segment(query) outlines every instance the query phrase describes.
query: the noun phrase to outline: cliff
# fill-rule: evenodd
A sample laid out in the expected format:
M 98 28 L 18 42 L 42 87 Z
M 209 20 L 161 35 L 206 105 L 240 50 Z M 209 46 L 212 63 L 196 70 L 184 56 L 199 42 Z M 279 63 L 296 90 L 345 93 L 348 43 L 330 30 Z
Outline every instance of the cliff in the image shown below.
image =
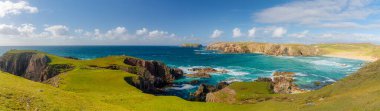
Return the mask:
M 49 65 L 50 61 L 51 61 L 49 57 L 45 54 L 33 51 L 19 51 L 13 50 L 15 51 L 10 51 L 6 53 L 2 56 L 0 58 L 0 70 L 6 72 L 19 76 L 26 78 L 30 80 L 41 82 L 53 77 L 57 75 L 66 69 L 71 69 L 73 68 L 69 65 L 63 64 L 59 64 Z
M 220 43 L 215 43 L 208 45 L 206 49 L 209 50 L 217 50 L 222 52 L 223 53 L 260 53 L 268 55 L 283 56 L 313 56 L 320 55 L 320 53 L 319 49 L 313 46 L 296 44 L 278 44 L 266 43 L 246 42 L 218 42 Z
M 176 79 L 182 77 L 184 73 L 181 69 L 173 68 L 171 68 L 167 66 L 163 63 L 158 61 L 147 61 L 140 59 L 129 57 L 127 57 L 124 61 L 125 64 L 133 66 L 125 70 L 128 72 L 139 75 L 138 76 L 138 80 L 134 80 L 129 82 L 129 83 L 142 90 L 145 92 L 155 93 L 159 93 L 161 89 L 159 88 L 162 88 L 170 84 Z

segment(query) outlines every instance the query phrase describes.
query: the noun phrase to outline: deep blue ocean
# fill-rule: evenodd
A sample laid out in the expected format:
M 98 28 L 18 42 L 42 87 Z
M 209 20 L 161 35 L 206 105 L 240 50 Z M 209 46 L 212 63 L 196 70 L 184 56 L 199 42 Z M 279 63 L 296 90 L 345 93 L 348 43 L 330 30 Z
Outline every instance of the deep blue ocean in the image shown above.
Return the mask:
M 325 57 L 302 57 L 272 56 L 257 54 L 221 54 L 215 51 L 207 51 L 202 48 L 185 48 L 174 46 L 0 46 L 0 55 L 11 49 L 33 50 L 37 50 L 61 56 L 71 56 L 86 60 L 113 55 L 125 55 L 137 57 L 149 60 L 158 60 L 163 62 L 172 67 L 177 67 L 183 69 L 185 72 L 190 73 L 187 69 L 197 67 L 210 67 L 222 70 L 227 70 L 228 74 L 212 74 L 212 77 L 208 79 L 192 78 L 183 78 L 176 81 L 178 84 L 172 87 L 166 88 L 169 95 L 176 95 L 187 98 L 188 93 L 195 91 L 198 85 L 182 84 L 195 79 L 198 79 L 201 83 L 214 84 L 214 85 L 222 81 L 232 82 L 237 81 L 252 81 L 260 77 L 270 77 L 274 71 L 287 71 L 296 73 L 296 84 L 302 88 L 311 90 L 320 88 L 324 85 L 330 84 L 358 70 L 366 61 L 339 58 Z M 318 86 L 313 83 L 320 81 L 322 85 Z

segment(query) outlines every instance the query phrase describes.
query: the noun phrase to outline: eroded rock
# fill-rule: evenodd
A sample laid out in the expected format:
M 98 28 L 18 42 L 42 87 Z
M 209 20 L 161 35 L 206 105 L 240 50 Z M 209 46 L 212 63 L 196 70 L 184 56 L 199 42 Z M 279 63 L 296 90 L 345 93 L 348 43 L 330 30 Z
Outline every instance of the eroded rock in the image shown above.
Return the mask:
M 174 80 L 179 78 L 183 76 L 183 72 L 181 69 L 175 68 L 171 68 L 165 65 L 164 63 L 156 61 L 147 61 L 140 59 L 128 57 L 124 61 L 124 63 L 133 66 L 125 70 L 128 72 L 139 75 L 139 77 L 138 78 L 133 80 L 134 81 L 129 81 L 129 83 L 140 89 L 145 92 L 152 93 L 159 93 L 163 87 L 164 87 L 172 83 Z
M 59 64 L 49 65 L 50 60 L 49 57 L 42 53 L 40 53 L 32 51 L 19 51 L 21 52 L 14 51 L 13 51 L 5 53 L 1 58 L 0 56 L 0 70 L 6 72 L 19 76 L 35 81 L 40 82 L 44 81 L 57 75 L 60 73 L 73 69 L 73 66 L 65 64 Z

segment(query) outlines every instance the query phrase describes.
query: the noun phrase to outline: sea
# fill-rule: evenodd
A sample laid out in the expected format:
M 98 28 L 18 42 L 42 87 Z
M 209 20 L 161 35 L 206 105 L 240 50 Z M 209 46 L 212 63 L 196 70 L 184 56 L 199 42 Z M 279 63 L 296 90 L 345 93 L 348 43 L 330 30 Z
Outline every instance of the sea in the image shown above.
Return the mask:
M 0 46 L 0 55 L 11 49 L 26 50 L 36 50 L 62 56 L 67 56 L 79 58 L 84 60 L 88 60 L 103 57 L 114 55 L 123 55 L 132 56 L 148 60 L 156 60 L 161 61 L 168 65 L 168 66 L 182 69 L 187 74 L 194 73 L 187 69 L 195 68 L 210 67 L 219 70 L 225 70 L 228 72 L 224 74 L 216 73 L 212 73 L 210 78 L 190 78 L 184 77 L 175 81 L 173 86 L 165 88 L 166 92 L 165 95 L 173 95 L 185 98 L 189 98 L 189 94 L 194 92 L 201 83 L 213 85 L 223 81 L 231 83 L 234 82 L 246 82 L 253 81 L 260 77 L 271 77 L 275 71 L 280 71 L 295 72 L 295 84 L 303 89 L 310 90 L 318 89 L 326 85 L 331 84 L 351 74 L 367 63 L 365 61 L 349 59 L 319 56 L 311 57 L 272 56 L 259 54 L 224 54 L 217 51 L 213 51 L 205 50 L 205 48 L 187 48 L 175 46 Z M 188 83 L 193 80 L 197 80 L 200 82 L 192 85 Z M 314 84 L 318 82 L 319 84 Z

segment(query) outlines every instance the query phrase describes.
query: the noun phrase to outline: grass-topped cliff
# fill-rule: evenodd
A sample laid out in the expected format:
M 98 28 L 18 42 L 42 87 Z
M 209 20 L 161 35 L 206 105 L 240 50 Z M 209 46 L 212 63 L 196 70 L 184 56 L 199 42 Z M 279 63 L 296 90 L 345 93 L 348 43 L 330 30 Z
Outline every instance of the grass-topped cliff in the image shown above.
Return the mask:
M 373 62 L 364 67 L 352 75 L 331 85 L 329 85 L 319 90 L 300 94 L 272 94 L 267 88 L 268 84 L 264 83 L 234 83 L 227 87 L 236 94 L 231 95 L 221 94 L 215 95 L 218 97 L 228 97 L 237 101 L 229 103 L 215 103 L 193 102 L 187 101 L 175 96 L 155 96 L 150 94 L 142 93 L 142 91 L 127 83 L 126 78 L 137 78 L 136 74 L 129 73 L 122 70 L 107 69 L 106 67 L 115 65 L 126 68 L 134 66 L 127 65 L 123 62 L 127 56 L 113 56 L 91 60 L 79 60 L 69 59 L 39 52 L 37 53 L 45 55 L 51 60 L 48 65 L 59 64 L 72 64 L 75 68 L 51 78 L 49 82 L 45 83 L 35 82 L 4 72 L 0 72 L 0 110 L 102 110 L 161 111 L 187 111 L 191 110 L 202 111 L 218 110 L 219 111 L 230 111 L 237 110 L 242 111 L 263 110 L 268 111 L 273 110 L 277 111 L 296 110 L 308 110 L 312 111 L 319 110 L 340 110 L 344 111 L 349 110 L 380 110 L 380 85 L 380 61 Z M 19 53 L 17 52 L 8 52 L 11 53 Z M 50 84 L 55 84 L 54 87 Z
M 208 45 L 207 49 L 212 50 L 218 50 L 224 53 L 260 53 L 269 55 L 284 56 L 326 56 L 346 58 L 354 59 L 358 59 L 368 61 L 374 61 L 378 59 L 380 54 L 380 46 L 368 43 L 356 43 L 324 44 L 313 44 L 309 45 L 301 44 L 276 44 L 270 43 L 248 42 L 219 42 Z

